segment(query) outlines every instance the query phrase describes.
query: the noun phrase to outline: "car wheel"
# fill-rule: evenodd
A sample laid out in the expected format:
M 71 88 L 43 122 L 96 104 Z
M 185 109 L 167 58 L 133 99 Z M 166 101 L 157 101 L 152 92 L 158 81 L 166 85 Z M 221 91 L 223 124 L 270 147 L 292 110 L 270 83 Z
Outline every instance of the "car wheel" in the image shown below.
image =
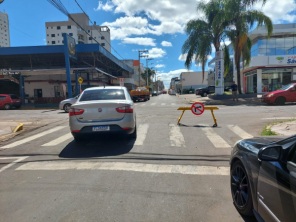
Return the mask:
M 64 105 L 63 109 L 67 114 L 70 110 L 71 104 L 68 104 L 68 103 Z
M 203 94 L 203 97 L 206 97 L 207 95 L 207 93 L 205 91 Z
M 287 100 L 283 97 L 279 97 L 275 100 L 275 104 L 278 105 L 284 105 L 286 101 Z
M 128 135 L 129 139 L 136 139 L 137 137 L 137 128 L 135 125 L 135 129 L 133 133 Z
M 12 109 L 11 108 L 10 104 L 5 104 L 4 107 L 5 111 L 6 110 Z
M 239 213 L 245 216 L 250 216 L 254 215 L 252 210 L 253 208 L 252 199 L 250 185 L 246 171 L 244 167 L 240 161 L 235 161 L 231 168 L 231 191 L 233 202 L 236 208 Z

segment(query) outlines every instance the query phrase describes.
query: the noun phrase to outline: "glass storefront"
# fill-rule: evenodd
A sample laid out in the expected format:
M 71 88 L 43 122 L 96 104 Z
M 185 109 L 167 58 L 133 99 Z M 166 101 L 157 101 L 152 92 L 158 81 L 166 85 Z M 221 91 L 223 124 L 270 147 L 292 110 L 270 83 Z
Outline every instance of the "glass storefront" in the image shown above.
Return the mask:
M 296 36 L 284 36 L 280 37 L 272 37 L 268 39 L 267 38 L 263 38 L 259 39 L 253 43 L 251 50 L 251 55 L 252 57 L 257 56 L 266 56 L 287 55 L 292 55 L 296 54 Z
M 292 82 L 292 68 L 265 68 L 267 69 L 262 69 L 262 92 L 268 92 L 276 90 L 280 88 L 284 85 L 286 85 Z M 246 82 L 246 93 L 257 93 L 257 70 L 256 70 L 246 73 L 245 72 Z

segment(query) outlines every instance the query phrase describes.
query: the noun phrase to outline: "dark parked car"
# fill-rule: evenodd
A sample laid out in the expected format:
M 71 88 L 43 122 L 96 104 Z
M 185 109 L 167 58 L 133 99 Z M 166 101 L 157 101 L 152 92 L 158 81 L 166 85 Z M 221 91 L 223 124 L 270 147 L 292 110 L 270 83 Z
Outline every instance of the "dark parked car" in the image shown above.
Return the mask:
M 290 83 L 290 84 L 282 86 L 283 87 L 279 89 L 268 93 L 264 94 L 262 98 L 262 101 L 268 104 L 284 105 L 287 102 L 296 102 L 296 83 Z
M 21 107 L 21 99 L 17 96 L 13 94 L 0 94 L 0 109 L 4 109 L 8 110 L 12 108 L 12 107 L 19 108 Z
M 258 221 L 284 221 L 289 222 L 296 221 L 296 135 L 285 139 L 273 138 L 255 138 L 242 140 L 236 143 L 232 152 L 230 162 L 231 167 L 230 174 L 230 183 L 232 196 L 234 205 L 239 213 L 246 216 L 255 215 Z
M 199 96 L 205 97 L 209 94 L 211 94 L 215 93 L 215 86 L 209 86 L 205 87 L 196 89 L 195 94 L 197 95 L 201 95 Z
M 153 91 L 152 94 L 152 96 L 157 96 L 158 94 L 158 92 L 157 91 Z

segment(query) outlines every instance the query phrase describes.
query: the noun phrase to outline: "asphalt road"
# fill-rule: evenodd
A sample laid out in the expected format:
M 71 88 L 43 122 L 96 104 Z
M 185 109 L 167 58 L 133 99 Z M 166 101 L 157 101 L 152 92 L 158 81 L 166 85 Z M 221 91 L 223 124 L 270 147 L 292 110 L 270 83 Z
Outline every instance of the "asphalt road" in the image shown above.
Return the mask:
M 214 112 L 219 126 L 212 128 L 213 120 L 210 112 L 206 111 L 200 116 L 195 116 L 189 111 L 185 112 L 179 127 L 176 122 L 181 113 L 177 108 L 183 106 L 191 106 L 182 97 L 161 95 L 156 97 L 151 97 L 150 101 L 136 103 L 138 134 L 137 140 L 127 140 L 123 137 L 106 136 L 93 138 L 82 144 L 75 143 L 69 132 L 67 114 L 57 110 L 36 111 L 12 110 L 9 115 L 33 119 L 37 117 L 47 124 L 26 131 L 9 140 L 0 143 L 0 221 L 191 221 L 254 221 L 240 216 L 233 206 L 229 186 L 229 157 L 232 147 L 236 141 L 245 138 L 258 136 L 265 125 L 278 120 L 295 116 L 295 106 L 219 106 L 219 110 Z

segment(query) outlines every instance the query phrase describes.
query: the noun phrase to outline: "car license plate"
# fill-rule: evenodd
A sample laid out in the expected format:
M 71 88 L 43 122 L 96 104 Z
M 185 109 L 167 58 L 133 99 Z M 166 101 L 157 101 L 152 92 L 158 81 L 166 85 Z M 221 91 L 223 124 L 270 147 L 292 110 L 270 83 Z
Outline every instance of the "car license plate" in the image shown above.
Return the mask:
M 103 131 L 109 131 L 110 129 L 110 127 L 108 126 L 94 126 L 96 127 L 92 127 L 92 131 L 94 132 Z

